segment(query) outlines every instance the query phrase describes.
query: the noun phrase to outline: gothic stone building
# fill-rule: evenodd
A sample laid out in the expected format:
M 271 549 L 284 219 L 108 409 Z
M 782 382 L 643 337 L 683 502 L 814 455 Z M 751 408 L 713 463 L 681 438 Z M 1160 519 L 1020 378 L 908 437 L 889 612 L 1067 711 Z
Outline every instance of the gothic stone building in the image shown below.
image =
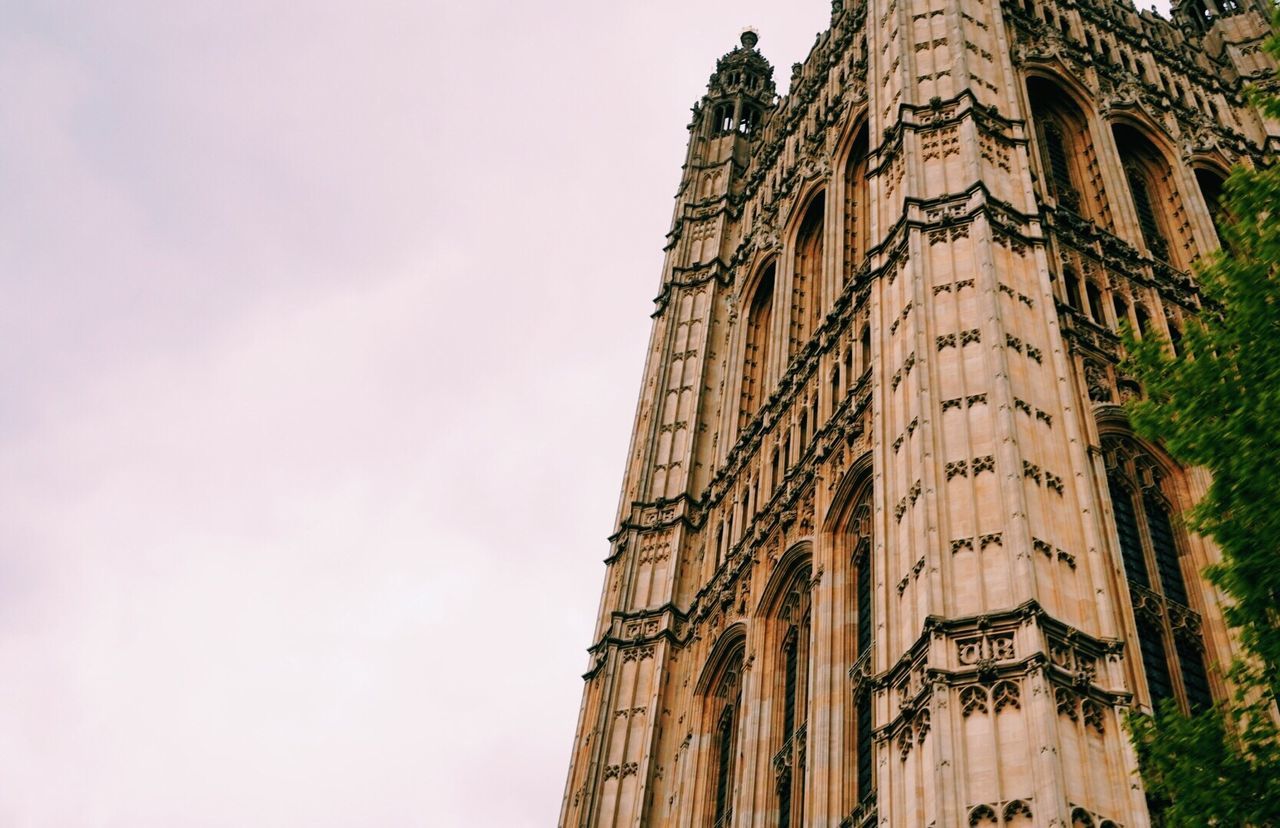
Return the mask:
M 1206 490 L 1204 471 L 1182 468 L 1129 430 L 1120 403 L 1141 390 L 1118 367 L 1120 324 L 1178 347 L 1179 333 L 1200 302 L 1190 265 L 1219 244 L 1214 222 L 1224 175 L 1233 164 L 1260 164 L 1280 146 L 1280 125 L 1264 120 L 1243 94 L 1247 83 L 1269 84 L 1267 0 L 1179 0 L 1171 22 L 1118 0 L 837 0 L 829 27 L 793 72 L 784 98 L 751 30 L 720 60 L 694 113 L 662 279 L 562 812 L 562 826 L 752 826 L 1146 826 L 1153 822 L 1121 716 L 1167 697 L 1195 710 L 1228 692 L 1219 669 L 1234 651 L 1214 590 L 1198 574 L 1218 551 L 1183 528 L 1178 515 Z

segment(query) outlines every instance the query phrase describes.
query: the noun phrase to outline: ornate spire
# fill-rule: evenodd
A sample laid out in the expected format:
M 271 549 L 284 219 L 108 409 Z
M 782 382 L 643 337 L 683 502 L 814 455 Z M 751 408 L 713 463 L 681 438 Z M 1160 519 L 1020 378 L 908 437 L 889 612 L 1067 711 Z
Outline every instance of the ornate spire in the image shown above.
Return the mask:
M 771 106 L 776 96 L 776 89 L 772 79 L 773 67 L 756 48 L 759 38 L 758 32 L 753 28 L 745 28 L 741 34 L 740 45 L 720 58 L 708 84 L 708 98 L 729 97 L 740 93 L 765 107 Z
M 756 48 L 760 37 L 754 28 L 746 28 L 740 35 L 740 45 L 720 58 L 709 80 L 707 93 L 703 101 L 703 110 L 712 113 L 712 130 L 720 134 L 734 132 L 750 135 L 756 132 L 762 120 L 763 113 L 774 106 L 777 98 L 776 87 L 773 80 L 773 67 Z

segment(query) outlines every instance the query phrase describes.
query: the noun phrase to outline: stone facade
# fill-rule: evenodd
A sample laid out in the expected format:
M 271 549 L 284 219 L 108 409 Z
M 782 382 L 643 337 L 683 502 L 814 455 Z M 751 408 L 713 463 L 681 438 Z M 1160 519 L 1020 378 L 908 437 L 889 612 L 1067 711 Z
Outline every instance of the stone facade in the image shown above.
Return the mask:
M 1185 0 L 1169 22 L 1120 0 L 836 0 L 830 22 L 780 98 L 753 31 L 721 59 L 693 116 L 600 611 L 561 816 L 562 826 L 1144 826 L 1152 823 L 1120 717 L 1166 695 L 1195 708 L 1228 691 L 1217 669 L 1233 652 L 1214 591 L 1197 574 L 1217 550 L 1179 527 L 1178 513 L 1202 494 L 1206 480 L 1130 434 L 1119 404 L 1139 388 L 1117 368 L 1120 321 L 1172 343 L 1200 303 L 1190 264 L 1218 244 L 1214 221 L 1224 173 L 1233 164 L 1258 164 L 1280 147 L 1280 124 L 1265 122 L 1242 94 L 1246 82 L 1270 83 L 1263 0 Z

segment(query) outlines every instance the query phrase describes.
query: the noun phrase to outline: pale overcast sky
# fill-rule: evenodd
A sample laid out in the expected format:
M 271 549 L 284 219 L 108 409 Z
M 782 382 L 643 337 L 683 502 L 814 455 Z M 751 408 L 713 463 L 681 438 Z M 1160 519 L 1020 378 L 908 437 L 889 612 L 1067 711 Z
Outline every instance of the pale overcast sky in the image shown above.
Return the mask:
M 494 3 L 119 0 L 93 3 L 0 0 L 0 723 L 0 824 L 9 828 L 245 826 L 551 826 L 558 814 L 645 347 L 691 105 L 744 25 L 756 26 L 781 88 L 829 18 L 829 0 Z
M 645 346 L 690 112 L 718 58 L 754 23 L 783 83 L 828 20 L 828 0 L 605 3 L 280 2 L 0 2 L 0 579 L 0 826 L 551 826 L 558 814 Z

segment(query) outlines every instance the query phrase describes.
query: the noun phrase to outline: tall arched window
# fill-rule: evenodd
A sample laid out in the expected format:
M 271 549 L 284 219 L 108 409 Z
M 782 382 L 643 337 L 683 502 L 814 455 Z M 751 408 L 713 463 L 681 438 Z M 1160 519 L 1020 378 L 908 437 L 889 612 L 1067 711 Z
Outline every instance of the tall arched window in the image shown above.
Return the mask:
M 868 159 L 868 141 L 865 123 L 857 132 L 845 167 L 844 188 L 844 278 L 846 282 L 856 273 L 866 256 L 869 248 L 870 201 L 867 175 Z
M 1113 130 L 1143 242 L 1152 255 L 1184 270 L 1189 264 L 1187 252 L 1191 246 L 1190 228 L 1174 178 L 1173 170 L 1163 153 L 1142 132 L 1126 124 L 1115 124 Z
M 1224 218 L 1222 204 L 1224 177 L 1216 170 L 1200 167 L 1195 170 L 1196 179 L 1210 216 L 1212 220 L 1219 243 L 1223 243 L 1222 227 Z
M 876 808 L 876 796 L 873 753 L 874 737 L 872 676 L 873 612 L 873 584 L 872 559 L 873 537 L 872 485 L 866 468 L 870 461 L 866 458 L 866 463 L 842 484 L 831 510 L 832 515 L 826 527 L 836 563 L 831 575 L 840 585 L 839 642 L 833 651 L 840 654 L 850 679 L 850 687 L 841 702 L 841 718 L 845 726 L 840 735 L 843 775 L 839 777 L 842 803 L 846 824 L 863 824 Z
M 770 331 L 775 275 L 775 265 L 770 263 L 756 285 L 747 313 L 739 412 L 739 429 L 744 428 L 759 409 L 765 396 L 765 385 L 769 355 Z
M 808 672 L 810 629 L 810 594 L 811 566 L 806 562 L 796 570 L 783 597 L 777 613 L 781 642 L 775 678 L 774 699 L 780 699 L 780 705 L 775 705 L 779 716 L 777 746 L 773 759 L 777 794 L 778 828 L 790 828 L 804 825 L 803 782 L 804 778 L 808 701 Z
M 1189 589 L 1179 557 L 1179 545 L 1185 547 L 1185 540 L 1176 529 L 1162 468 L 1131 439 L 1118 435 L 1107 435 L 1103 440 L 1109 492 L 1115 518 L 1118 547 L 1133 603 L 1138 645 L 1131 654 L 1139 657 L 1153 706 L 1165 698 L 1175 698 L 1184 709 L 1199 711 L 1213 704 L 1205 660 L 1205 648 L 1200 615 L 1189 607 Z
M 868 481 L 857 500 L 848 530 L 853 540 L 852 565 L 854 572 L 854 604 L 856 627 L 854 662 L 856 671 L 870 672 L 873 618 L 871 549 L 872 545 L 871 512 L 872 487 Z M 856 786 L 858 802 L 864 806 L 874 799 L 873 780 L 873 741 L 872 700 L 869 683 L 864 683 L 855 689 L 856 731 L 855 744 Z
M 737 703 L 732 703 L 725 706 L 719 718 L 716 730 L 715 759 L 715 805 L 712 824 L 718 827 L 727 824 L 731 818 L 731 789 L 736 741 L 736 717 Z
M 1096 157 L 1087 117 L 1076 102 L 1057 84 L 1045 78 L 1033 77 L 1028 80 L 1027 88 L 1039 151 L 1045 191 L 1052 196 L 1059 206 L 1106 226 L 1110 225 L 1109 209 L 1100 182 Z
M 794 354 L 806 345 L 818 327 L 821 310 L 821 294 L 825 197 L 820 193 L 809 204 L 796 237 L 791 306 L 790 329 L 790 353 Z
M 1149 250 L 1159 258 L 1168 260 L 1169 255 L 1169 246 L 1168 241 L 1156 217 L 1156 210 L 1147 178 L 1143 170 L 1139 165 L 1131 163 L 1125 166 L 1126 177 L 1134 203 L 1142 236 Z
M 711 656 L 697 692 L 701 696 L 703 709 L 702 730 L 705 746 L 701 765 L 705 770 L 704 797 L 699 809 L 703 815 L 697 824 L 717 828 L 726 828 L 731 824 L 733 815 L 733 800 L 741 709 L 741 677 L 745 646 L 739 630 L 728 632 Z
M 1051 118 L 1044 118 L 1039 122 L 1045 165 L 1052 192 L 1061 204 L 1074 209 L 1079 208 L 1079 191 L 1072 179 L 1068 157 L 1069 146 L 1066 136 L 1058 123 Z
M 871 362 L 871 332 L 869 322 L 864 322 L 861 328 L 859 336 L 859 367 L 860 373 L 864 373 L 870 368 Z

